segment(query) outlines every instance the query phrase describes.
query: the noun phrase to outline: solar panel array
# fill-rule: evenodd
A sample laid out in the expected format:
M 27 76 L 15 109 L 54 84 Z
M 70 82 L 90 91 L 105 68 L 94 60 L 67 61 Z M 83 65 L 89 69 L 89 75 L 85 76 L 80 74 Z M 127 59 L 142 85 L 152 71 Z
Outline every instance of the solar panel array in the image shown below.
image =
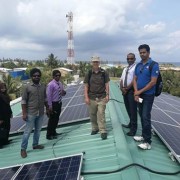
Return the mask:
M 180 98 L 176 97 L 166 94 L 162 94 L 162 95 L 156 98 L 155 99 L 152 111 L 152 115 L 151 120 L 152 118 L 152 124 L 153 128 L 158 135 L 166 145 L 177 160 L 180 162 Z
M 66 90 L 66 96 L 63 96 L 62 103 L 62 109 L 59 121 L 59 124 L 65 124 L 80 121 L 84 120 L 89 119 L 89 115 L 88 106 L 85 104 L 84 99 L 84 85 L 82 84 L 78 84 L 80 85 L 76 85 L 68 86 Z M 10 133 L 12 134 L 18 132 L 23 131 L 25 127 L 25 123 L 22 119 L 22 114 L 19 114 L 19 115 L 11 119 L 11 128 Z M 49 118 L 45 115 L 44 121 L 43 123 L 43 127 L 47 127 L 48 119 Z
M 82 160 L 83 155 L 81 154 L 77 154 L 79 155 L 75 155 L 66 157 L 64 157 L 43 161 L 37 162 L 29 164 L 25 164 L 20 166 L 16 166 L 2 169 L 0 169 L 0 179 L 3 180 L 11 179 L 16 180 L 35 180 L 33 179 L 40 180 L 45 180 L 43 179 L 50 180 L 79 180 L 80 178 L 80 174 L 82 163 L 83 158 Z

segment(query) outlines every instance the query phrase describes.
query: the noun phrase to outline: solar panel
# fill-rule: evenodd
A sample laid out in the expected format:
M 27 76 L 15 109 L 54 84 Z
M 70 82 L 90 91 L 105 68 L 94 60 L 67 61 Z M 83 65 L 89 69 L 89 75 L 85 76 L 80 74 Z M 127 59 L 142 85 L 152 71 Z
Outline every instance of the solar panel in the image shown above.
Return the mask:
M 79 180 L 80 178 L 80 174 L 82 163 L 82 154 L 78 154 L 80 155 L 76 155 L 65 157 L 57 158 L 55 159 L 38 162 L 33 163 L 24 165 L 23 166 L 19 173 L 15 176 L 15 180 L 23 180 L 30 179 L 45 180 L 43 179 L 50 180 Z
M 151 116 L 152 122 L 152 126 L 155 131 L 162 140 L 166 145 L 179 162 L 180 162 L 180 143 L 179 139 L 180 135 L 180 111 L 178 107 L 180 103 L 178 96 L 176 99 L 174 96 L 163 94 L 161 96 L 156 99 L 155 100 L 152 111 L 152 118 Z M 175 105 L 173 104 L 175 101 Z
M 67 107 L 65 111 L 61 114 L 59 122 L 61 124 L 67 123 L 74 122 L 82 120 L 89 118 L 89 113 L 88 108 L 86 104 L 83 104 L 79 105 Z
M 69 106 L 82 104 L 86 104 L 84 102 L 84 96 L 77 96 L 73 98 L 69 104 Z
M 19 131 L 22 127 L 23 126 L 25 125 L 25 121 L 22 120 L 22 115 L 20 115 L 13 117 L 11 120 L 11 127 L 10 131 L 11 133 L 15 133 Z
M 164 124 L 156 122 L 153 122 L 153 125 L 159 135 L 163 140 L 168 147 L 177 155 L 178 158 L 178 155 L 180 159 L 180 143 L 179 139 L 180 135 L 180 126 L 169 126 L 168 124 Z
M 77 96 L 82 95 L 84 95 L 84 89 L 82 90 L 78 90 L 75 95 Z
M 63 98 L 62 101 L 62 107 L 68 106 L 67 105 L 71 99 L 72 98 Z
M 3 180 L 7 180 L 12 179 L 12 178 L 17 172 L 20 168 L 22 166 L 13 166 L 15 167 L 11 167 L 0 169 L 0 179 Z
M 89 113 L 87 107 L 84 102 L 84 86 L 85 85 L 82 84 L 78 85 L 68 86 L 66 90 L 67 92 L 66 96 L 63 96 L 62 103 L 62 112 L 61 112 L 59 124 L 63 124 L 67 123 L 74 122 L 81 120 L 81 121 L 86 119 L 89 118 Z M 21 114 L 18 115 L 18 116 L 11 119 L 11 131 L 10 129 L 11 134 L 14 133 L 24 130 L 25 126 L 25 122 L 22 119 Z M 42 127 L 47 127 L 48 121 L 48 117 L 45 115 Z M 73 106 L 75 107 L 72 107 Z

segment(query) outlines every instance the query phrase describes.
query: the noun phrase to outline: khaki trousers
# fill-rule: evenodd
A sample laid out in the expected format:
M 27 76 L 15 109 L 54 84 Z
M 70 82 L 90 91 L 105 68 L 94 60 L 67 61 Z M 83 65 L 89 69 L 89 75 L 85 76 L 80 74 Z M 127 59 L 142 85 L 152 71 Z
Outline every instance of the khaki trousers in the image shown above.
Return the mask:
M 89 111 L 90 115 L 90 119 L 92 127 L 92 131 L 95 131 L 99 129 L 100 133 L 106 133 L 106 128 L 105 113 L 106 105 L 105 98 L 103 99 L 99 99 L 98 101 L 90 99 Z

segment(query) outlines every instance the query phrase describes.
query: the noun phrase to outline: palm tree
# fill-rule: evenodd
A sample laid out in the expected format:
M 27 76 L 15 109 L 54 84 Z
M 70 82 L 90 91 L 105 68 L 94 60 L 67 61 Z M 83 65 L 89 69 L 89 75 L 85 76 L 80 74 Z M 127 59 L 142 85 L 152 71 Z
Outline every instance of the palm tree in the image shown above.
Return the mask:
M 50 66 L 51 70 L 52 70 L 52 69 L 57 67 L 58 65 L 57 56 L 56 58 L 52 52 L 48 57 L 47 60 L 47 64 L 49 68 Z
M 3 78 L 3 80 L 6 84 L 7 89 L 7 93 L 12 97 L 13 97 L 13 99 L 17 97 L 20 97 L 21 93 L 21 90 L 22 84 L 20 80 L 20 77 L 16 78 L 12 78 L 9 74 L 7 75 L 4 74 L 2 80 Z

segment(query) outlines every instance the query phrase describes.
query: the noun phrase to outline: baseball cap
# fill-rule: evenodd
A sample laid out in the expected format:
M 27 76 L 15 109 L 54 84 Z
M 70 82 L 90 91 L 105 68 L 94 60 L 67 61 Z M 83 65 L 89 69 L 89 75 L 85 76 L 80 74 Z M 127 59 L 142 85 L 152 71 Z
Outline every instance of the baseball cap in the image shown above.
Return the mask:
M 92 56 L 91 59 L 92 63 L 93 61 L 97 61 L 100 62 L 100 57 L 96 56 Z

